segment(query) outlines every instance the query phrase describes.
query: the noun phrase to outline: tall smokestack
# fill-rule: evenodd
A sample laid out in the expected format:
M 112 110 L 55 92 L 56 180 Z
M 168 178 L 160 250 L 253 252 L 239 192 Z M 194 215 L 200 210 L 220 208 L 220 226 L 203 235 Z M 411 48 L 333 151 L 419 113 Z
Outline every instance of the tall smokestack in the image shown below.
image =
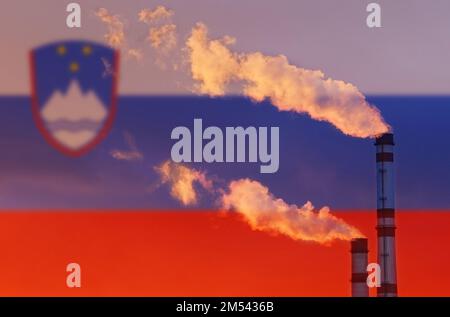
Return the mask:
M 352 256 L 351 261 L 352 272 L 351 283 L 351 291 L 353 297 L 369 297 L 369 291 L 367 283 L 367 279 L 368 251 L 368 240 L 365 238 L 358 238 L 351 240 L 351 252 Z
M 378 263 L 381 269 L 381 284 L 377 291 L 378 297 L 397 297 L 396 257 L 395 236 L 395 208 L 394 171 L 394 138 L 392 133 L 386 133 L 377 138 L 375 143 L 376 147 L 377 183 L 377 223 L 378 247 Z

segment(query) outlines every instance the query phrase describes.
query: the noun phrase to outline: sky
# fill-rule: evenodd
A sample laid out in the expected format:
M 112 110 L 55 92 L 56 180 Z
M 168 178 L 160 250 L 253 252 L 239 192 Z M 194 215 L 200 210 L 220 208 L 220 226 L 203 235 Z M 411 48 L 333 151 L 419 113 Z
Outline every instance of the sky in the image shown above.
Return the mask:
M 125 23 L 125 34 L 131 46 L 142 48 L 144 56 L 140 62 L 124 58 L 122 62 L 122 79 L 120 83 L 120 94 L 190 94 L 193 85 L 187 69 L 181 65 L 177 71 L 167 69 L 163 71 L 154 63 L 159 57 L 146 41 L 147 29 L 145 24 L 137 22 L 137 13 L 142 9 L 164 5 L 175 12 L 172 21 L 177 27 L 177 51 L 181 51 L 192 28 L 199 21 L 207 25 L 213 37 L 232 36 L 237 39 L 233 47 L 238 52 L 260 51 L 269 55 L 284 54 L 292 64 L 310 69 L 320 69 L 328 76 L 355 84 L 365 94 L 447 94 L 449 90 L 450 68 L 447 59 L 450 53 L 450 42 L 448 35 L 450 24 L 447 13 L 450 9 L 450 3 L 445 0 L 424 1 L 420 0 L 377 1 L 382 7 L 382 29 L 369 29 L 366 25 L 366 5 L 372 1 L 351 0 L 335 1 L 316 0 L 276 1 L 258 0 L 233 2 L 221 0 L 159 1 L 145 0 L 121 1 L 79 0 L 82 10 L 82 27 L 78 29 L 68 29 L 65 24 L 67 2 L 56 0 L 18 1 L 3 1 L 0 16 L 0 38 L 3 44 L 0 53 L 0 94 L 29 94 L 27 55 L 29 50 L 44 43 L 70 38 L 76 38 L 103 41 L 106 29 L 93 12 L 105 6 L 111 14 L 118 15 Z

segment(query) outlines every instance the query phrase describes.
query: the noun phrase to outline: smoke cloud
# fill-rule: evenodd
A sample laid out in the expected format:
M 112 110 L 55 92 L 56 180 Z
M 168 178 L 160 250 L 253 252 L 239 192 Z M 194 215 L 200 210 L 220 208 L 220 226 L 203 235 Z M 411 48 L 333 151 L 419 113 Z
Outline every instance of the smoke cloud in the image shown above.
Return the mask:
M 157 27 L 150 28 L 149 33 L 148 39 L 152 47 L 156 49 L 161 51 L 162 53 L 166 54 L 170 51 L 175 48 L 177 44 L 176 29 L 176 24 L 166 24 L 161 26 Z
M 148 9 L 143 9 L 139 12 L 138 17 L 140 22 L 143 22 L 149 24 L 155 22 L 159 21 L 157 20 L 167 19 L 173 16 L 174 12 L 171 10 L 163 6 L 159 5 L 154 10 Z
M 346 135 L 363 138 L 374 137 L 389 131 L 390 127 L 386 124 L 377 108 L 369 104 L 362 93 L 353 85 L 346 82 L 325 77 L 324 72 L 304 69 L 291 64 L 284 55 L 268 56 L 259 52 L 246 54 L 239 54 L 232 51 L 229 47 L 235 40 L 231 37 L 227 36 L 221 39 L 212 40 L 208 38 L 208 30 L 204 24 L 198 23 L 192 30 L 191 34 L 186 43 L 192 76 L 197 83 L 196 89 L 201 93 L 216 96 L 224 95 L 228 86 L 231 82 L 238 82 L 242 84 L 243 94 L 258 102 L 267 98 L 281 111 L 291 111 L 308 114 L 312 118 L 319 121 L 326 121 L 332 124 Z
M 142 60 L 143 56 L 143 54 L 141 50 L 139 49 L 128 49 L 127 51 L 127 55 L 128 57 L 137 61 L 138 61 Z
M 112 157 L 118 160 L 128 161 L 132 161 L 141 160 L 143 159 L 142 153 L 135 151 L 126 151 L 116 150 L 112 150 L 111 153 L 110 153 Z
M 281 234 L 298 241 L 309 241 L 324 244 L 328 244 L 335 240 L 349 240 L 363 236 L 359 230 L 331 214 L 328 207 L 323 207 L 317 211 L 309 201 L 302 206 L 290 205 L 281 199 L 274 197 L 267 187 L 256 181 L 249 179 L 238 179 L 230 182 L 227 190 L 220 188 L 215 188 L 212 180 L 205 175 L 205 173 L 168 160 L 153 169 L 161 176 L 161 183 L 170 185 L 170 195 L 185 206 L 197 204 L 198 199 L 197 184 L 211 193 L 220 195 L 219 206 L 225 210 L 233 210 L 242 216 L 252 229 L 275 234 Z
M 229 37 L 221 39 L 209 40 L 207 36 L 207 29 L 204 24 L 198 23 L 192 31 L 191 35 L 188 39 L 186 44 L 189 52 L 189 60 L 193 79 L 199 82 L 196 88 L 200 93 L 215 96 L 224 95 L 226 86 L 231 80 L 236 79 L 236 76 L 239 72 L 240 67 L 237 55 L 232 52 L 227 46 L 231 42 Z
M 230 182 L 228 193 L 224 193 L 221 199 L 222 204 L 225 209 L 233 209 L 244 217 L 252 229 L 277 234 L 281 234 L 289 237 L 295 240 L 311 241 L 323 244 L 327 244 L 336 239 L 343 240 L 349 240 L 363 236 L 357 229 L 347 224 L 342 220 L 331 214 L 328 207 L 324 207 L 319 210 L 315 210 L 314 206 L 309 202 L 302 206 L 290 205 L 285 202 L 281 199 L 275 197 L 270 193 L 268 188 L 256 181 L 248 179 L 241 179 Z
M 192 30 L 186 42 L 186 49 L 192 78 L 196 81 L 196 92 L 213 96 L 221 96 L 227 93 L 228 87 L 235 82 L 240 84 L 244 95 L 258 102 L 268 99 L 279 111 L 291 111 L 308 115 L 315 120 L 328 122 L 347 135 L 364 138 L 377 136 L 388 131 L 390 127 L 386 124 L 377 108 L 369 104 L 362 93 L 352 84 L 326 77 L 320 70 L 310 70 L 291 65 L 285 55 L 268 56 L 259 52 L 249 53 L 236 53 L 229 48 L 237 40 L 229 35 L 219 39 L 209 39 L 207 26 L 199 22 Z M 220 202 L 224 209 L 233 209 L 243 217 L 253 229 L 287 236 L 295 240 L 310 241 L 325 244 L 335 240 L 349 240 L 363 236 L 360 231 L 331 214 L 328 206 L 317 210 L 309 201 L 302 206 L 290 205 L 281 199 L 274 197 L 267 187 L 256 181 L 248 179 L 241 179 L 230 182 L 227 191 L 213 188 L 213 182 L 207 178 L 205 173 L 168 160 L 154 168 L 161 178 L 161 183 L 170 186 L 170 195 L 185 205 L 195 205 L 198 201 L 198 187 L 221 195 Z M 177 46 L 177 26 L 170 21 L 174 12 L 162 6 L 158 6 L 155 10 L 145 9 L 138 14 L 139 21 L 149 25 L 147 40 L 159 55 L 166 55 Z M 118 16 L 110 15 L 106 9 L 99 9 L 96 14 L 109 28 L 105 38 L 110 46 L 126 48 L 126 42 L 123 23 Z M 115 150 L 110 153 L 115 159 L 131 161 L 143 159 L 132 138 L 126 138 L 130 151 Z M 127 49 L 128 54 L 138 60 L 142 58 L 142 51 L 135 49 Z M 156 58 L 157 64 L 162 62 Z
M 138 49 L 134 48 L 129 48 L 127 44 L 125 33 L 125 24 L 119 16 L 110 14 L 106 8 L 99 8 L 94 14 L 106 25 L 108 29 L 108 33 L 104 36 L 106 41 L 108 45 L 116 49 L 121 49 L 125 56 L 136 61 L 140 61 L 143 57 L 142 51 Z
M 110 154 L 114 159 L 126 161 L 138 161 L 143 159 L 144 157 L 143 153 L 139 150 L 137 146 L 134 138 L 129 132 L 125 132 L 124 134 L 124 138 L 126 143 L 128 147 L 128 150 L 121 150 L 115 149 L 110 152 Z
M 117 48 L 121 48 L 125 43 L 124 23 L 123 22 L 118 15 L 114 15 L 110 14 L 106 8 L 100 8 L 94 13 L 108 28 L 108 32 L 105 36 L 107 43 L 112 47 Z
M 172 10 L 160 5 L 153 9 L 144 9 L 139 12 L 138 17 L 139 21 L 149 25 L 147 40 L 158 55 L 155 60 L 155 64 L 162 69 L 167 69 L 165 60 L 168 56 L 177 46 L 177 28 L 175 24 L 170 21 L 174 13 Z
M 205 173 L 188 167 L 184 165 L 177 163 L 168 160 L 161 164 L 161 165 L 154 168 L 156 172 L 160 175 L 162 184 L 168 184 L 171 189 L 171 196 L 179 201 L 185 206 L 197 204 L 198 199 L 198 195 L 195 187 L 195 183 L 207 190 L 212 190 L 213 185 L 212 181 L 207 178 Z

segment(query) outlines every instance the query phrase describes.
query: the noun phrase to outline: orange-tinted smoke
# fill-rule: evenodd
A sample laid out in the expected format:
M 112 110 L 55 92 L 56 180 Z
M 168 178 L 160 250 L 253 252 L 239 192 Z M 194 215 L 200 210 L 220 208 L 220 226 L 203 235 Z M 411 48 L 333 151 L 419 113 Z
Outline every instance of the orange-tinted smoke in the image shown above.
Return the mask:
M 324 207 L 319 210 L 315 210 L 314 206 L 309 201 L 301 207 L 294 205 L 290 205 L 281 199 L 275 197 L 270 193 L 268 188 L 256 181 L 248 179 L 241 179 L 230 182 L 228 192 L 222 196 L 222 204 L 225 209 L 232 209 L 241 214 L 251 227 L 255 230 L 284 235 L 296 240 L 311 241 L 323 244 L 327 244 L 335 240 L 350 240 L 354 238 L 363 236 L 359 230 L 346 223 L 342 220 L 331 214 L 328 207 Z
M 201 93 L 215 96 L 224 95 L 230 83 L 235 82 L 241 83 L 243 94 L 257 101 L 261 101 L 267 98 L 281 111 L 291 111 L 307 114 L 312 118 L 319 121 L 326 121 L 332 124 L 346 135 L 364 138 L 377 136 L 390 130 L 377 108 L 369 104 L 362 93 L 352 84 L 326 77 L 322 71 L 304 69 L 291 64 L 284 55 L 268 56 L 259 52 L 244 54 L 235 53 L 228 47 L 235 41 L 230 36 L 214 40 L 208 39 L 208 30 L 204 24 L 199 23 L 193 28 L 190 36 L 186 42 L 192 77 L 198 84 L 196 88 Z

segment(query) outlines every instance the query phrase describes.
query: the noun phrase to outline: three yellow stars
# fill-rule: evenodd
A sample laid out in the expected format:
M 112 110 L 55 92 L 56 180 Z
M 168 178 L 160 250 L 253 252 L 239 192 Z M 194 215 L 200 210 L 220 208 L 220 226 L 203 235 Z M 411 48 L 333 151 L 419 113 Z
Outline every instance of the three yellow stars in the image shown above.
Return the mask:
M 56 50 L 58 55 L 63 56 L 67 54 L 67 48 L 63 45 L 59 45 Z M 69 66 L 69 70 L 73 73 L 75 73 L 79 71 L 80 67 L 78 63 L 76 62 L 72 62 Z M 86 45 L 82 48 L 82 52 L 84 56 L 88 56 L 92 54 L 92 48 L 90 45 Z

